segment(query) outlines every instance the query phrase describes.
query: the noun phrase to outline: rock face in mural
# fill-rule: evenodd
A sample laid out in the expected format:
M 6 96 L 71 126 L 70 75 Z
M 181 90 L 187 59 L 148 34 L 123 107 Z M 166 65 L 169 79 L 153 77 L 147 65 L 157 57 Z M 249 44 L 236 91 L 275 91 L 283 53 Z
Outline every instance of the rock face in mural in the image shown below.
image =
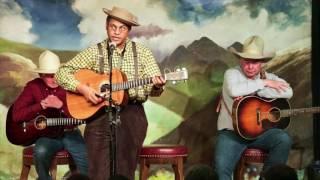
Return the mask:
M 1 53 L 0 56 L 1 65 L 0 72 L 0 102 L 5 105 L 10 105 L 13 101 L 15 97 L 19 94 L 21 89 L 25 84 L 25 82 L 29 80 L 34 77 L 35 77 L 35 75 L 27 71 L 29 70 L 36 67 L 31 60 L 24 57 L 20 55 L 12 53 Z

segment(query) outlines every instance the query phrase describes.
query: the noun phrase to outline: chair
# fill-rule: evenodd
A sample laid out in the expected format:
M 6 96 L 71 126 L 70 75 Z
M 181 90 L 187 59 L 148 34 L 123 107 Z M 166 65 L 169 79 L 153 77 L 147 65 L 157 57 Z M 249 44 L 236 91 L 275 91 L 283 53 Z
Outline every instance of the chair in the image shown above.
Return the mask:
M 67 150 L 62 150 L 57 152 L 52 161 L 50 169 L 50 173 L 53 180 L 56 180 L 57 166 L 57 165 L 68 164 L 72 173 L 76 171 L 76 167 L 73 161 L 71 156 Z M 32 165 L 34 164 L 33 154 L 33 150 L 34 146 L 30 146 L 23 149 L 23 164 L 21 173 L 20 178 L 20 180 L 27 180 L 31 166 Z
M 247 148 L 242 154 L 242 155 L 235 169 L 234 175 L 234 179 L 237 180 L 243 180 L 244 178 L 246 164 L 247 165 L 251 163 L 264 163 L 268 155 L 264 150 L 256 148 Z M 257 171 L 256 173 L 258 173 Z
M 140 165 L 140 180 L 146 180 L 148 177 L 148 172 L 151 164 L 171 164 L 173 168 L 175 175 L 175 180 L 183 180 L 184 178 L 183 167 L 184 163 L 184 159 L 188 156 L 187 147 L 180 145 L 151 145 L 147 146 L 144 146 L 141 150 L 139 157 Z

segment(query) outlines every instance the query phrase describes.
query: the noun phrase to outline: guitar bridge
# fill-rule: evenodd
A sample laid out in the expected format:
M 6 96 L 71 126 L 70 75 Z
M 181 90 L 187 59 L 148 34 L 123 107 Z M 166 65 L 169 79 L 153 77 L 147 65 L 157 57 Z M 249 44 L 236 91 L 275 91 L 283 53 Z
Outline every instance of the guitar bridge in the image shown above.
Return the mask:
M 256 120 L 257 120 L 257 124 L 260 125 L 260 122 L 261 112 L 259 107 L 256 111 L 256 117 L 257 115 Z

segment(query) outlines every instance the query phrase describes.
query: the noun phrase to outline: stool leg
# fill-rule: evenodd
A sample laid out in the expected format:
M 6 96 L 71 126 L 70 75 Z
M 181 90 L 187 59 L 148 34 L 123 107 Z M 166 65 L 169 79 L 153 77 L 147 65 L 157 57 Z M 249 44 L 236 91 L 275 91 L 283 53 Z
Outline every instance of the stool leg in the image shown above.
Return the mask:
M 236 166 L 234 173 L 234 179 L 237 180 L 242 180 L 245 178 L 243 177 L 244 175 L 245 162 L 244 158 L 241 158 Z
M 176 164 L 173 164 L 172 166 L 174 170 L 175 176 L 175 180 L 184 180 L 183 167 L 183 159 L 182 157 L 178 157 Z
M 54 158 L 51 164 L 50 171 L 49 169 L 52 179 L 52 180 L 56 180 L 57 168 L 57 160 L 55 159 Z
M 27 165 L 23 163 L 22 169 L 20 177 L 20 180 L 28 180 L 28 176 L 31 166 L 29 165 Z
M 148 164 L 147 163 L 145 158 L 141 158 L 140 161 L 140 180 L 147 180 L 148 176 L 148 173 L 150 165 Z
M 73 174 L 77 173 L 77 168 L 73 160 L 71 159 L 69 159 L 69 168 L 71 172 L 71 174 Z

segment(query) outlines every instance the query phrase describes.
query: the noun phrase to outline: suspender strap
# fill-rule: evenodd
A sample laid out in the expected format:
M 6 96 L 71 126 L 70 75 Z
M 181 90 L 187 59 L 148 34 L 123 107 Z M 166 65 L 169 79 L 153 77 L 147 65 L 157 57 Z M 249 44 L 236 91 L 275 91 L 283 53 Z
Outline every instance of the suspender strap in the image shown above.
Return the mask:
M 133 40 L 132 42 L 132 48 L 134 60 L 135 74 L 135 79 L 138 79 L 138 62 L 137 55 L 136 44 Z M 136 86 L 135 90 L 137 96 L 138 94 L 138 88 Z
M 132 42 L 132 48 L 134 60 L 135 72 L 135 79 L 138 79 L 138 65 L 137 58 L 136 43 L 134 42 Z
M 102 74 L 104 73 L 104 58 L 103 54 L 102 45 L 103 44 L 99 43 L 96 45 L 98 46 L 99 56 L 99 73 Z
M 230 109 L 228 107 L 223 97 L 223 94 L 221 94 L 221 100 L 227 111 L 230 116 L 232 117 L 232 113 Z
M 266 72 L 263 70 L 261 70 L 260 73 L 260 79 L 266 79 Z

